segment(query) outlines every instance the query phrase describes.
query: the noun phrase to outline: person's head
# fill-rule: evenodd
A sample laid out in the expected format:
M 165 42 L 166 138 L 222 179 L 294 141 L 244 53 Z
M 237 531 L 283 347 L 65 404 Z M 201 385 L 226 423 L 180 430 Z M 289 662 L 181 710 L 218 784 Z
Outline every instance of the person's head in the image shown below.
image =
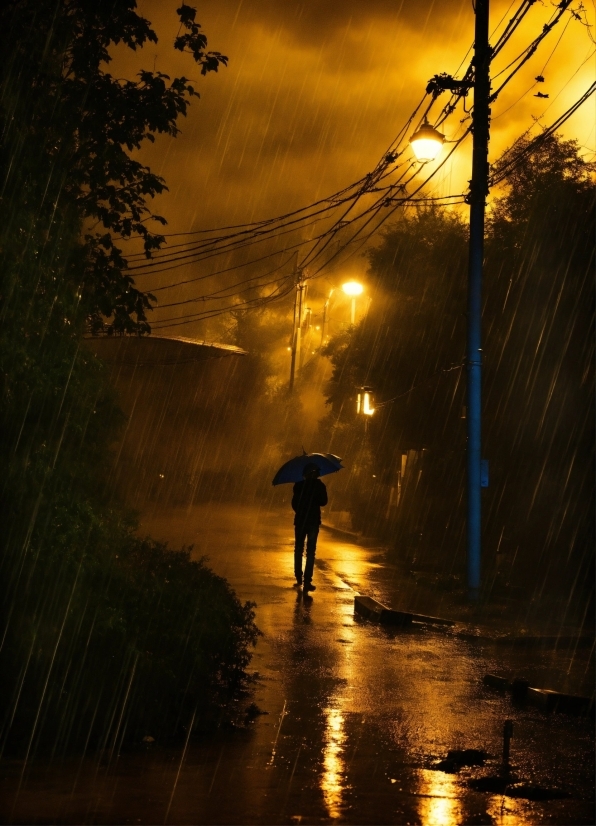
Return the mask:
M 315 479 L 320 476 L 320 470 L 318 466 L 314 463 L 308 463 L 303 470 L 303 478 L 306 480 Z

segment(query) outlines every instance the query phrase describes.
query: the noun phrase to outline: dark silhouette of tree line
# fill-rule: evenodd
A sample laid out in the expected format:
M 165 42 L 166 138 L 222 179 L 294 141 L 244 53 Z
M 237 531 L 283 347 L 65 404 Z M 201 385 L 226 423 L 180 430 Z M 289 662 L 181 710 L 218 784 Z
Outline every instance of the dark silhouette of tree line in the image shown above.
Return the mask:
M 527 153 L 525 138 L 511 149 L 522 159 L 508 179 L 506 188 L 493 204 L 488 220 L 484 288 L 483 452 L 490 464 L 490 487 L 483 492 L 485 582 L 489 589 L 499 566 L 508 583 L 559 593 L 572 604 L 588 605 L 593 586 L 594 370 L 594 165 L 583 160 L 576 142 L 553 136 Z M 465 402 L 467 227 L 456 213 L 437 208 L 409 211 L 385 231 L 379 244 L 368 253 L 370 288 L 374 298 L 365 321 L 332 340 L 326 349 L 335 369 L 328 389 L 330 412 L 323 424 L 329 449 L 362 467 L 346 490 L 358 528 L 386 534 L 404 559 L 422 561 L 447 575 L 463 571 L 465 555 Z M 378 404 L 387 401 L 370 420 L 365 438 L 363 420 L 355 415 L 355 391 L 361 384 L 373 386 Z M 403 476 L 402 500 L 396 508 L 388 508 L 388 489 L 397 487 L 402 455 L 409 453 L 412 461 Z
M 2 254 L 0 324 L 2 511 L 0 576 L 2 613 L 0 748 L 64 750 L 75 745 L 117 746 L 124 738 L 163 737 L 230 719 L 248 679 L 246 669 L 258 633 L 251 603 L 241 604 L 227 583 L 184 550 L 173 552 L 153 540 L 136 538 L 134 520 L 111 498 L 108 474 L 111 446 L 123 421 L 105 368 L 84 345 L 85 332 L 146 333 L 151 296 L 136 288 L 128 274 L 122 241 L 137 237 L 148 256 L 164 242 L 157 229 L 165 221 L 151 212 L 149 200 L 165 188 L 165 182 L 135 158 L 135 150 L 159 134 L 177 135 L 179 119 L 197 92 L 187 79 L 144 70 L 134 80 L 114 78 L 109 72 L 110 50 L 120 43 L 135 51 L 158 39 L 150 23 L 137 12 L 134 0 L 92 3 L 81 0 L 7 0 L 0 12 L 1 53 L 0 110 L 2 142 L 0 246 Z M 180 28 L 173 47 L 190 55 L 203 74 L 216 70 L 227 58 L 209 50 L 192 7 L 182 4 L 178 10 Z

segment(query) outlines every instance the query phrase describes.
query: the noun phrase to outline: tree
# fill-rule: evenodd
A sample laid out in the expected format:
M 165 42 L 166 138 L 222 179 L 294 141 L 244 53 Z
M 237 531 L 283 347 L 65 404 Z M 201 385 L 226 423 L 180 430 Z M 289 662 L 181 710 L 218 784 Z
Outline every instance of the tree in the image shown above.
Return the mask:
M 156 542 L 136 538 L 134 520 L 111 498 L 108 471 L 111 446 L 122 420 L 105 368 L 83 344 L 85 330 L 148 333 L 146 314 L 152 297 L 135 288 L 117 238 L 140 238 L 147 256 L 164 240 L 147 226 L 154 217 L 146 203 L 166 184 L 131 156 L 136 149 L 159 133 L 177 134 L 177 120 L 197 93 L 187 80 L 144 71 L 136 81 L 114 79 L 106 70 L 111 46 L 121 42 L 133 50 L 157 38 L 148 22 L 136 13 L 134 0 L 100 3 L 83 0 L 9 0 L 0 11 L 0 39 L 5 59 L 1 74 L 2 170 L 0 241 L 2 264 L 0 324 L 2 510 L 0 584 L 3 642 L 0 652 L 0 750 L 13 746 L 26 752 L 50 745 L 54 752 L 82 744 L 115 745 L 125 736 L 138 739 L 151 730 L 170 736 L 189 726 L 216 723 L 230 714 L 230 698 L 239 698 L 257 631 L 251 604 L 241 605 L 226 582 L 184 551 L 175 553 Z M 190 52 L 205 74 L 226 61 L 223 56 L 207 51 L 192 8 L 183 4 L 178 10 L 182 29 L 174 48 Z
M 577 142 L 550 135 L 536 145 L 522 138 L 503 156 L 516 161 L 504 195 L 496 201 L 488 227 L 485 318 L 486 335 L 485 436 L 486 453 L 492 460 L 495 491 L 486 498 L 486 543 L 517 560 L 512 566 L 512 578 L 534 582 L 538 590 L 546 584 L 551 591 L 564 586 L 563 596 L 584 605 L 582 593 L 593 586 L 594 511 L 593 504 L 594 430 L 594 249 L 595 223 L 593 178 L 596 167 L 584 161 Z
M 379 401 L 402 397 L 405 401 L 391 408 L 394 433 L 400 432 L 397 447 L 428 446 L 439 437 L 425 422 L 427 380 L 439 372 L 461 364 L 465 350 L 461 339 L 466 324 L 461 302 L 465 300 L 466 270 L 466 233 L 464 225 L 456 215 L 433 208 L 408 215 L 384 231 L 380 244 L 368 253 L 371 292 L 375 295 L 364 323 L 355 330 L 345 332 L 329 344 L 328 352 L 332 357 L 334 367 L 329 400 L 334 404 L 361 385 L 373 385 Z
M 537 143 L 521 140 L 504 157 L 516 159 L 504 193 L 495 201 L 487 230 L 484 325 L 483 451 L 490 462 L 490 486 L 483 497 L 485 583 L 491 582 L 498 564 L 503 579 L 554 593 L 565 585 L 564 602 L 573 593 L 583 605 L 593 559 L 594 369 L 594 211 L 593 166 L 582 160 L 577 143 L 554 136 Z M 466 231 L 456 218 L 438 209 L 404 219 L 386 231 L 378 247 L 369 254 L 369 271 L 376 293 L 368 318 L 357 328 L 331 342 L 328 351 L 335 367 L 329 397 L 337 427 L 348 447 L 359 424 L 342 411 L 352 410 L 354 390 L 361 384 L 373 385 L 378 402 L 396 400 L 380 408 L 370 423 L 368 437 L 374 466 L 387 484 L 395 484 L 400 452 L 427 450 L 415 494 L 389 529 L 403 547 L 409 535 L 423 542 L 428 559 L 439 568 L 451 566 L 454 556 L 464 568 L 465 434 L 461 411 L 465 402 L 463 369 L 440 372 L 464 364 L 465 338 Z M 386 487 L 378 507 L 359 501 L 361 516 L 370 525 L 385 525 Z
M 335 365 L 328 393 L 332 411 L 325 424 L 334 431 L 327 448 L 343 456 L 357 456 L 356 465 L 367 467 L 367 471 L 354 479 L 353 491 L 347 492 L 361 529 L 383 529 L 390 488 L 397 485 L 402 455 L 410 450 L 432 452 L 436 462 L 424 472 L 424 484 L 431 484 L 441 513 L 452 505 L 438 495 L 446 480 L 461 472 L 459 454 L 463 452 L 464 429 L 461 422 L 462 390 L 462 363 L 465 352 L 465 301 L 467 250 L 465 227 L 456 214 L 433 208 L 405 215 L 384 232 L 379 245 L 368 253 L 370 289 L 373 297 L 365 322 L 331 340 L 326 351 Z M 377 403 L 385 404 L 367 424 L 366 450 L 362 451 L 364 421 L 356 417 L 355 393 L 361 385 L 373 386 Z M 423 498 L 429 501 L 431 491 L 419 499 L 421 511 L 408 508 L 410 523 L 400 529 L 401 538 L 418 536 L 424 511 Z M 373 473 L 376 485 L 384 486 L 371 495 Z
M 111 46 L 122 43 L 134 50 L 158 39 L 149 22 L 136 12 L 136 0 L 117 0 L 111 4 L 71 0 L 55 3 L 32 0 L 9 0 L 0 15 L 1 43 L 6 59 L 1 82 L 4 168 L 3 185 L 3 226 L 9 235 L 35 248 L 36 255 L 51 254 L 68 226 L 71 230 L 70 246 L 77 226 L 85 229 L 80 248 L 70 250 L 78 265 L 66 271 L 70 288 L 76 295 L 92 331 L 149 332 L 146 314 L 153 297 L 135 287 L 117 239 L 141 238 L 147 258 L 164 243 L 164 236 L 151 230 L 151 221 L 164 224 L 166 220 L 150 211 L 146 201 L 166 189 L 165 181 L 130 155 L 146 141 L 154 141 L 156 134 L 178 135 L 178 117 L 185 115 L 191 98 L 200 96 L 186 77 L 169 78 L 165 73 L 143 70 L 136 80 L 114 78 L 107 70 Z M 207 40 L 195 19 L 195 9 L 183 3 L 177 11 L 182 32 L 174 41 L 174 49 L 189 53 L 203 75 L 228 62 L 219 52 L 206 51 Z M 10 313 L 10 298 L 18 292 L 22 269 L 9 255 L 4 296 Z
M 0 247 L 2 254 L 0 357 L 5 495 L 23 526 L 40 510 L 36 502 L 65 485 L 84 491 L 97 482 L 97 469 L 108 451 L 109 417 L 97 415 L 100 408 L 112 409 L 111 418 L 118 419 L 102 367 L 80 343 L 84 331 L 149 332 L 146 314 L 151 298 L 136 288 L 126 270 L 126 260 L 115 238 L 141 238 L 147 256 L 164 241 L 146 223 L 154 218 L 146 201 L 165 187 L 164 181 L 130 155 L 158 133 L 178 134 L 177 120 L 197 93 L 185 77 L 170 79 L 161 73 L 142 71 L 136 81 L 113 78 L 108 71 L 110 46 L 121 43 L 134 50 L 157 38 L 149 22 L 137 13 L 135 0 L 116 0 L 111 4 L 72 0 L 9 0 L 0 11 L 0 43 L 5 57 L 0 84 L 0 116 L 2 120 L 2 197 L 0 203 Z M 178 10 L 181 28 L 173 47 L 189 53 L 205 74 L 227 60 L 219 53 L 206 51 L 206 39 L 195 20 L 195 10 L 183 3 Z

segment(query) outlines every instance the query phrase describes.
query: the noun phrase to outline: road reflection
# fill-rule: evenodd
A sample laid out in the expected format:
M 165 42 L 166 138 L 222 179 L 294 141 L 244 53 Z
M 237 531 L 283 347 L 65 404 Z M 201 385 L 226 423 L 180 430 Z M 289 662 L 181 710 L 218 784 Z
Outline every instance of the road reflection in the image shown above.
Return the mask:
M 461 823 L 462 809 L 461 802 L 458 796 L 458 789 L 452 776 L 441 772 L 422 769 L 419 772 L 419 815 L 422 826 L 456 826 Z
M 323 769 L 320 779 L 320 784 L 324 799 L 325 805 L 331 818 L 335 819 L 340 817 L 342 813 L 342 808 L 345 777 L 345 763 L 343 757 L 344 745 L 346 738 L 344 727 L 344 716 L 340 708 L 328 707 L 325 711 L 326 719 L 325 738 L 323 756 Z
M 370 569 L 377 566 L 370 562 L 368 555 L 361 547 L 351 544 L 335 542 L 333 544 L 325 547 L 327 567 L 332 567 L 344 588 L 348 589 L 352 586 L 358 588 L 366 579 Z
M 488 802 L 487 809 L 487 814 L 490 815 L 495 826 L 521 826 L 528 823 L 527 801 L 509 798 L 499 795 L 491 798 Z

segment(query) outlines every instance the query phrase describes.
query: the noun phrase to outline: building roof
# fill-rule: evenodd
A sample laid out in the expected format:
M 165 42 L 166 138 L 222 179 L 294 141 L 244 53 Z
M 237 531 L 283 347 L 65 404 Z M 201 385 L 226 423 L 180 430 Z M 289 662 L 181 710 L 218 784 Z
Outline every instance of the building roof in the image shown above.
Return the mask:
M 86 336 L 85 341 L 95 354 L 104 361 L 114 364 L 136 366 L 155 366 L 194 363 L 222 357 L 247 355 L 246 351 L 233 345 L 197 340 L 176 336 L 169 337 L 156 335 L 140 336 L 117 335 Z

